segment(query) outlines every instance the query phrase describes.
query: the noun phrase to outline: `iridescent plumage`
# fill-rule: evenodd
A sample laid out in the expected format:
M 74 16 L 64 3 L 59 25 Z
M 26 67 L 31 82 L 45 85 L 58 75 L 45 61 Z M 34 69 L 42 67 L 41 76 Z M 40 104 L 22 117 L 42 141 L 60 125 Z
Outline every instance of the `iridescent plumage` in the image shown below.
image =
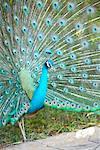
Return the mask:
M 98 0 L 94 1 L 76 0 L 35 0 L 31 1 L 23 0 L 24 1 L 18 0 L 1 0 L 0 3 L 0 126 L 4 125 L 8 123 L 15 123 L 22 116 L 26 113 L 36 111 L 44 106 L 48 106 L 54 108 L 66 110 L 66 111 L 89 112 L 100 114 L 100 41 L 100 21 L 99 11 L 100 3 Z M 47 60 L 53 60 L 55 66 L 48 72 L 48 68 L 42 69 L 44 65 Z M 38 92 L 35 98 L 35 91 L 43 81 L 40 79 L 43 75 L 44 84 L 40 87 L 41 95 Z M 49 74 L 45 76 L 44 69 Z M 42 92 L 44 92 L 43 98 L 41 98 Z M 38 103 L 39 97 L 40 95 L 40 103 Z M 47 65 L 49 68 L 49 61 L 48 61 Z M 50 77 L 47 81 L 48 76 Z

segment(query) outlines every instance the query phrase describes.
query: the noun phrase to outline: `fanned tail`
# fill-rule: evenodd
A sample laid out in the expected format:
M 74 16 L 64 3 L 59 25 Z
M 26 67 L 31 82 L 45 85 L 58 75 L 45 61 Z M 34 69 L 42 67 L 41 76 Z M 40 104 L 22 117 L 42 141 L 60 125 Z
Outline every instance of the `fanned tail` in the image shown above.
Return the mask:
M 22 0 L 24 1 L 18 0 L 1 0 L 0 3 L 0 126 L 4 125 L 8 122 L 14 123 L 28 110 L 30 103 L 30 99 L 35 88 L 38 84 L 41 73 L 41 69 L 44 63 L 48 59 L 54 60 L 54 69 L 49 71 L 49 77 L 48 90 L 46 98 L 45 105 L 50 107 L 63 109 L 69 111 L 89 111 L 93 112 L 98 113 L 100 112 L 100 41 L 100 18 L 99 13 L 100 3 L 98 0 L 94 1 L 76 0 L 78 1 L 70 0 L 72 1 L 60 0 L 36 0 L 32 1 Z M 25 86 L 27 85 L 26 79 L 29 83 L 29 87 Z M 23 79 L 25 76 L 25 82 Z M 48 53 L 50 54 L 48 57 Z

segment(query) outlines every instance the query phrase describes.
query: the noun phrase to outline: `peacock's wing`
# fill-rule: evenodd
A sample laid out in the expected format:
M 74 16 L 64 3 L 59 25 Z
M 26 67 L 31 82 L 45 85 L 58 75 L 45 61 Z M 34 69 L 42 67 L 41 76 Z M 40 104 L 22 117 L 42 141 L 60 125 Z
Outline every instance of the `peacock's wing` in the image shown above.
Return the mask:
M 53 52 L 51 58 L 54 62 L 54 68 L 50 73 L 48 93 L 46 98 L 45 105 L 55 108 L 63 109 L 69 111 L 78 111 L 76 112 L 85 111 L 90 111 L 95 113 L 100 114 L 100 15 L 99 11 L 100 5 L 100 1 L 83 1 L 85 0 L 75 2 L 71 1 L 60 1 L 54 0 L 51 4 L 47 11 L 51 20 L 48 22 L 50 27 L 48 32 L 48 26 L 43 26 L 44 31 L 46 32 L 45 41 L 41 46 L 40 49 L 44 48 L 45 46 Z M 43 18 L 41 19 L 45 19 L 44 15 Z

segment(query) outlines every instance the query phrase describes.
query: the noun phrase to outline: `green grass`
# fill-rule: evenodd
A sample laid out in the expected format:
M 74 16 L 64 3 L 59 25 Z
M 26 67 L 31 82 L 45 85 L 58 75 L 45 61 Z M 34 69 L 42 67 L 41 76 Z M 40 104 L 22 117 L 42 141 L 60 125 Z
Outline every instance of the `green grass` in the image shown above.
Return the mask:
M 76 130 L 99 124 L 99 116 L 91 115 L 87 117 L 87 114 L 85 113 L 78 113 L 66 112 L 58 110 L 54 110 L 49 108 L 46 108 L 40 111 L 31 118 L 31 119 L 27 117 L 26 119 L 25 117 L 25 126 L 27 138 L 33 140 L 44 138 L 64 132 L 76 131 Z M 14 143 L 22 140 L 22 136 L 20 130 L 18 126 L 18 124 L 14 125 L 16 126 L 8 125 L 0 129 L 0 144 L 4 144 Z

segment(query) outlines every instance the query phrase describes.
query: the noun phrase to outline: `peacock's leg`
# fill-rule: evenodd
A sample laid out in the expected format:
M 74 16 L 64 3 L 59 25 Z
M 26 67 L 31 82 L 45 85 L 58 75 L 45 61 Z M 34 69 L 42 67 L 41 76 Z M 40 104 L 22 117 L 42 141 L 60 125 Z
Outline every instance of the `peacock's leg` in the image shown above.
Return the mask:
M 24 118 L 22 118 L 21 121 L 18 122 L 18 124 L 22 134 L 24 142 L 28 139 L 26 139 L 25 129 L 24 122 Z

